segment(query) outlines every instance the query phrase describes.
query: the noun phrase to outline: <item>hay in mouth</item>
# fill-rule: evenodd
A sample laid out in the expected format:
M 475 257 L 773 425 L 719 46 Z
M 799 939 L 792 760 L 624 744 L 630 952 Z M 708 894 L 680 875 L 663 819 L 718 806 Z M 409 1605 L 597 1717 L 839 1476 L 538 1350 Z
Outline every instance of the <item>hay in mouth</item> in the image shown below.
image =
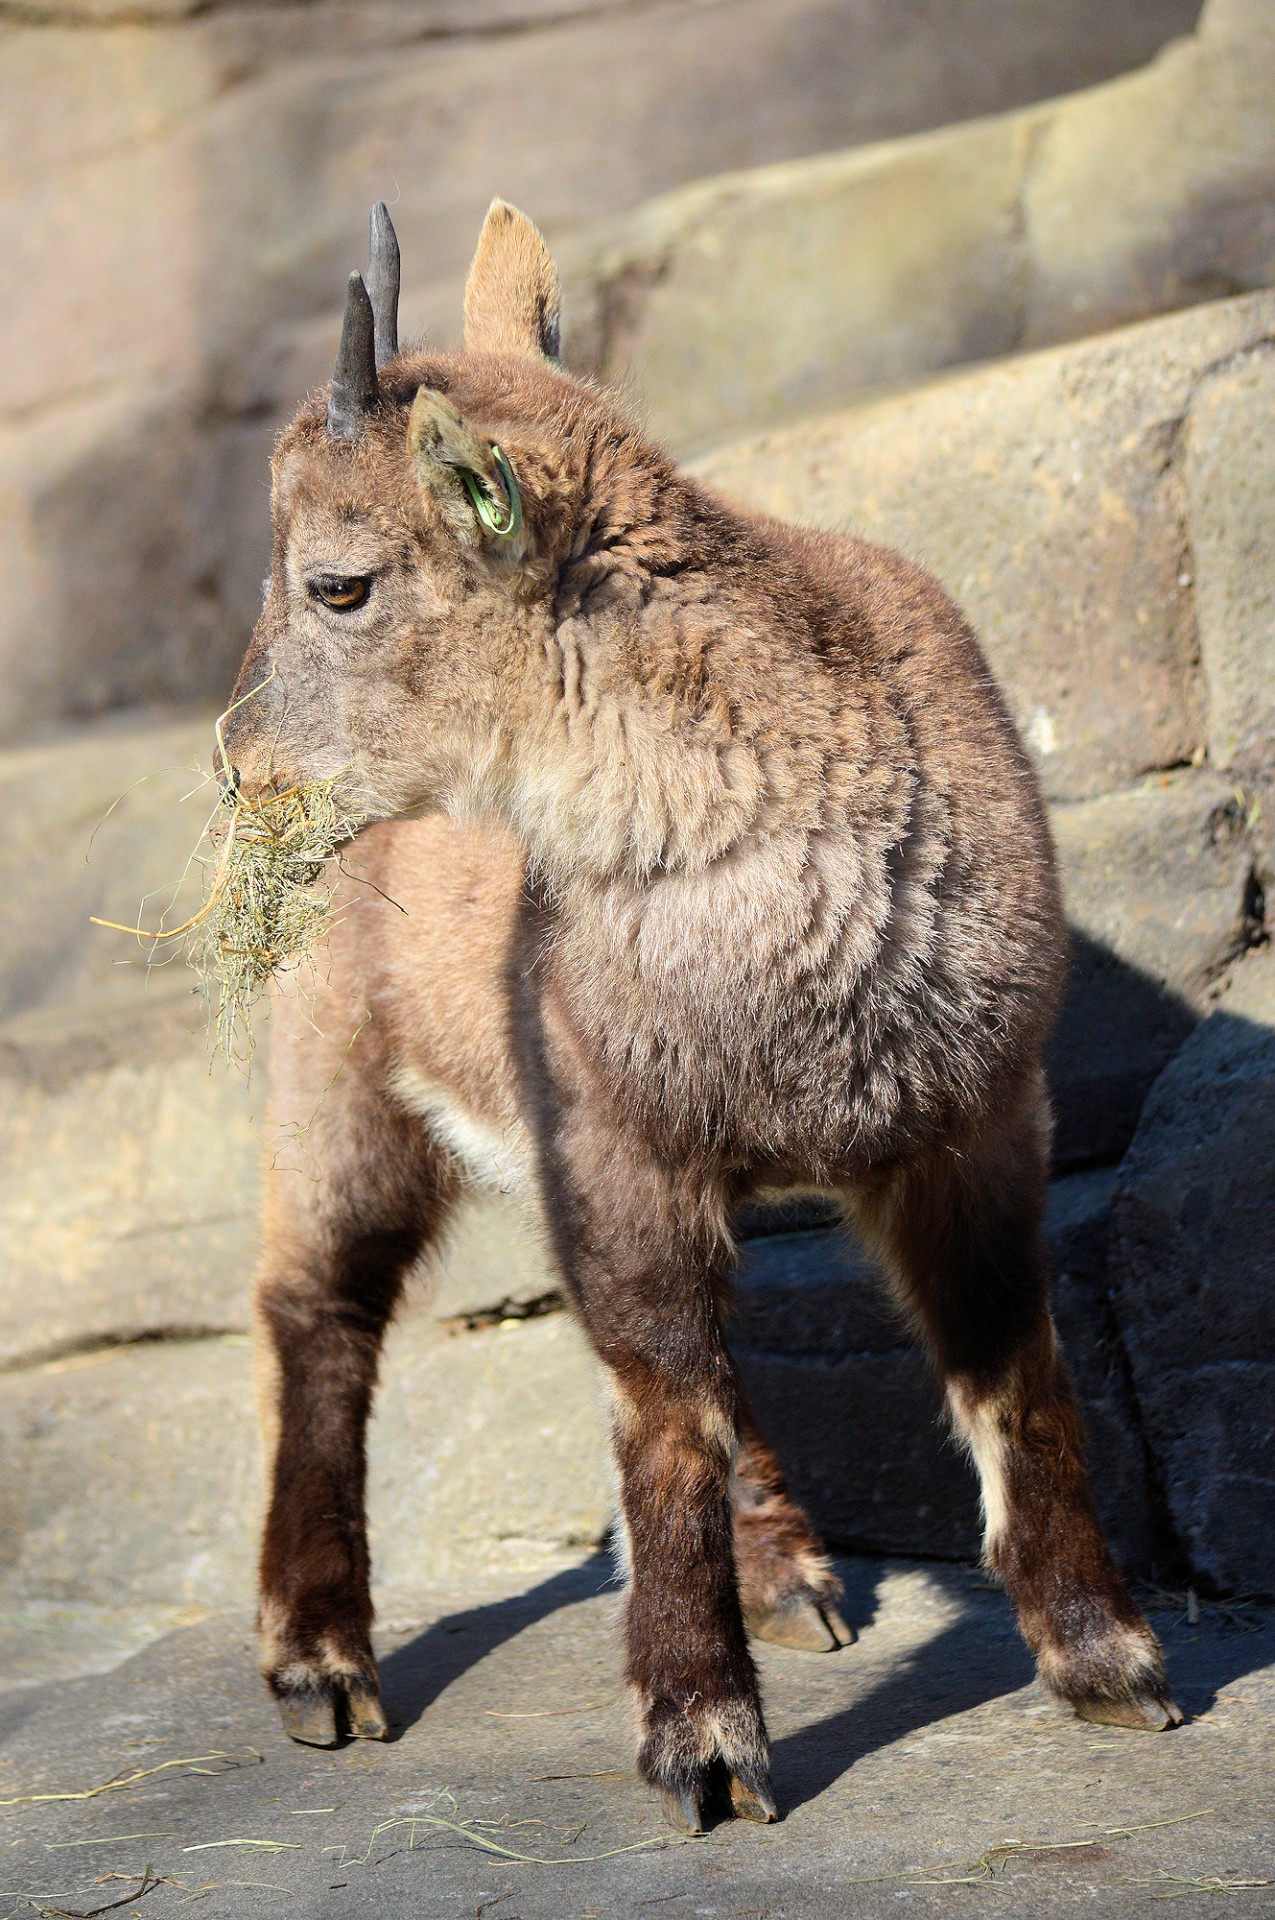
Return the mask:
M 217 1050 L 232 1060 L 249 1061 L 253 1048 L 251 1011 L 275 974 L 312 965 L 333 923 L 334 876 L 329 863 L 339 847 L 352 836 L 358 824 L 337 801 L 330 781 L 311 781 L 252 802 L 228 795 L 224 842 L 217 862 L 207 862 L 208 890 L 202 915 L 188 937 L 187 960 L 200 975 L 209 1011 L 209 1030 Z
M 333 780 L 310 781 L 250 800 L 235 792 L 225 792 L 206 833 L 215 851 L 198 859 L 204 870 L 205 896 L 201 908 L 178 928 L 152 930 L 99 920 L 95 921 L 156 945 L 182 939 L 187 961 L 199 975 L 207 1005 L 210 1043 L 229 1060 L 247 1066 L 254 1050 L 252 1011 L 274 975 L 313 966 L 334 923 L 334 856 L 361 824 L 335 797 Z

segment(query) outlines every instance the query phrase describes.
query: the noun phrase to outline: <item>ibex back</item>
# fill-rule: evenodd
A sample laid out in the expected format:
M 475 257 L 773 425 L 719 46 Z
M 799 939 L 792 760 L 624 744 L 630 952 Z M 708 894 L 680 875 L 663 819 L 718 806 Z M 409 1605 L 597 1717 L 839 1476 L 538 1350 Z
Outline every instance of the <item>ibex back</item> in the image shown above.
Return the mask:
M 352 275 L 336 378 L 283 433 L 274 462 L 274 550 L 266 602 L 237 686 L 226 772 L 249 794 L 324 777 L 367 823 L 315 1022 L 279 1012 L 273 1069 L 278 1120 L 304 1123 L 307 1178 L 272 1173 L 258 1299 L 273 1483 L 261 1565 L 264 1668 L 292 1736 L 317 1743 L 385 1732 L 371 1643 L 363 1446 L 380 1342 L 407 1270 L 438 1238 L 467 1182 L 522 1178 L 537 1194 L 565 1289 L 609 1380 L 628 1567 L 627 1674 L 641 1717 L 639 1767 L 679 1824 L 695 1830 L 714 1801 L 754 1819 L 776 1817 L 749 1633 L 828 1650 L 847 1640 L 830 1563 L 746 1412 L 720 1325 L 735 1262 L 729 1222 L 747 1195 L 803 1185 L 839 1196 L 926 1344 L 982 1481 L 987 1562 L 1004 1579 L 1045 1683 L 1086 1718 L 1151 1729 L 1175 1722 L 1158 1646 L 1107 1552 L 1086 1485 L 1075 1400 L 1054 1341 L 1042 1244 L 1049 1120 L 1040 1059 L 1063 973 L 1064 935 L 1048 831 L 1032 772 L 969 627 L 934 580 L 894 552 L 753 517 L 680 474 L 613 400 L 558 367 L 555 268 L 530 221 L 498 201 L 484 226 L 467 291 L 462 353 L 396 352 L 397 247 L 383 208 L 374 213 L 370 292 Z

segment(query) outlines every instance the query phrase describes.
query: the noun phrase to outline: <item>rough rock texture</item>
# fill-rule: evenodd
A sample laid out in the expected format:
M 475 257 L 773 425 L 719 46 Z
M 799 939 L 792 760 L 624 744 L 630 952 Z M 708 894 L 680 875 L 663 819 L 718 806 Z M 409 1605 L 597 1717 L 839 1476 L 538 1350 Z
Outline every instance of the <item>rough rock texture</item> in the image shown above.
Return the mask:
M 1270 765 L 1275 757 L 1275 581 L 1270 562 L 1271 501 L 1275 496 L 1275 358 L 1269 351 L 1214 374 L 1196 396 L 1189 421 L 1185 464 L 1204 678 L 1207 692 L 1209 751 L 1220 765 Z
M 240 1334 L 103 1349 L 10 1374 L 0 1397 L 0 1589 L 7 1603 L 28 1598 L 130 1605 L 250 1606 L 260 1513 L 260 1479 L 248 1339 Z M 371 1433 L 370 1515 L 378 1587 L 413 1588 L 472 1577 L 533 1573 L 602 1536 L 612 1510 L 603 1421 L 594 1363 L 574 1325 L 562 1313 L 469 1334 L 451 1332 L 429 1314 L 415 1314 L 394 1330 L 387 1345 L 384 1380 Z
M 1178 1911 L 1207 1920 L 1268 1920 L 1275 1848 L 1266 1793 L 1275 1684 L 1270 1612 L 1253 1619 L 1266 1633 L 1236 1634 L 1207 1609 L 1197 1629 L 1169 1609 L 1156 1610 L 1175 1690 L 1193 1716 L 1171 1737 L 1099 1734 L 1043 1697 L 1002 1595 L 957 1568 L 844 1561 L 847 1615 L 862 1636 L 853 1648 L 823 1658 L 763 1644 L 758 1651 L 782 1822 L 770 1829 L 726 1821 L 692 1849 L 672 1840 L 647 1789 L 634 1777 L 632 1709 L 621 1676 L 617 1595 L 596 1559 L 523 1584 L 519 1593 L 473 1579 L 386 1613 L 376 1639 L 392 1740 L 323 1752 L 288 1742 L 257 1671 L 244 1614 L 191 1623 L 110 1674 L 10 1693 L 0 1703 L 0 1762 L 6 1791 L 59 1794 L 163 1764 L 164 1774 L 80 1803 L 54 1799 L 0 1809 L 0 1833 L 13 1912 L 85 1913 L 122 1897 L 118 1914 L 253 1920 L 273 1911 L 332 1920 L 488 1920 L 506 1910 L 524 1920 L 660 1920 L 680 1912 L 702 1920 L 868 1920 L 992 1913 L 1052 1920 L 1118 1913 L 1120 1920 L 1165 1920 L 1165 1893 L 1195 1895 Z M 468 1843 L 430 1819 L 484 1824 Z M 1020 1853 L 1005 1850 L 979 1862 L 1010 1835 L 1029 1841 Z M 180 1762 L 215 1749 L 229 1757 L 217 1764 Z M 159 1884 L 138 1900 L 148 1862 Z
M 221 697 L 240 652 L 268 552 L 260 480 L 274 429 L 313 383 L 329 376 L 345 273 L 364 257 L 366 208 L 378 196 L 393 200 L 405 250 L 405 330 L 455 335 L 464 272 L 486 204 L 497 191 L 528 207 L 555 241 L 698 175 L 895 134 L 1016 103 L 1123 71 L 1193 22 L 1199 0 L 1081 0 L 1025 9 L 1008 0 L 910 0 L 905 8 L 870 0 L 665 0 L 637 7 L 612 0 L 496 0 L 475 8 L 450 0 L 291 5 L 57 2 L 4 8 L 0 32 L 0 511 L 11 527 L 0 629 L 0 740 L 21 737 L 23 728 L 140 701 Z
M 1017 346 L 1020 329 L 1016 229 L 1023 171 L 1042 108 L 1017 115 L 702 183 L 640 209 L 600 254 L 570 261 L 566 307 L 568 360 L 615 380 L 634 378 L 653 432 L 681 451 L 696 450 L 749 427 L 799 418 L 879 385 L 905 383 L 919 372 L 1003 354 Z
M 936 572 L 970 615 L 1053 799 L 1074 799 L 1122 786 L 1148 769 L 1186 762 L 1206 745 L 1205 695 L 1198 669 L 1197 620 L 1213 613 L 1194 602 L 1191 507 L 1176 453 L 1197 392 L 1222 368 L 1239 366 L 1275 341 L 1275 296 L 1254 294 L 956 376 L 941 385 L 737 443 L 698 462 L 700 475 L 723 492 L 784 518 L 853 530 L 908 551 Z M 1206 644 L 1225 657 L 1232 641 L 1213 629 Z
M 1261 916 L 1247 808 L 1232 784 L 1204 769 L 1154 777 L 1128 789 L 1052 809 L 1071 939 L 1071 967 L 1067 990 L 1050 1051 L 1050 1079 L 1056 1114 L 1054 1152 L 1057 1165 L 1115 1160 L 1129 1144 L 1147 1091 L 1194 1025 L 1227 965 L 1260 932 Z
M 163 398 L 114 384 L 0 428 L 0 508 L 14 560 L 0 623 L 0 740 L 22 741 L 31 725 L 80 718 L 128 705 L 223 698 L 235 633 L 241 634 L 264 568 L 258 536 L 252 543 L 252 565 L 244 579 L 233 499 L 250 472 L 254 482 L 269 471 L 270 431 L 208 426 Z M 253 508 L 264 523 L 263 498 L 254 484 Z M 238 458 L 247 435 L 250 465 Z M 226 594 L 238 598 L 233 614 Z
M 179 924 L 200 900 L 200 871 L 195 868 L 178 891 L 213 807 L 215 791 L 195 769 L 212 765 L 212 716 L 186 716 L 174 721 L 95 729 L 55 743 L 0 753 L 0 887 L 8 909 L 0 919 L 0 1020 L 71 1002 L 90 1002 L 103 1009 L 136 1009 L 154 998 L 180 994 L 194 980 L 163 946 L 155 951 L 156 968 L 146 967 L 152 949 L 122 934 L 90 926 L 90 915 L 142 927 Z
M 945 1439 L 940 1395 L 923 1358 L 886 1302 L 878 1276 L 835 1228 L 767 1238 L 747 1244 L 730 1336 L 746 1395 L 816 1523 L 840 1544 L 888 1543 L 889 1548 L 968 1557 L 978 1551 L 978 1505 L 974 1479 L 957 1449 Z
M 190 1342 L 176 1341 L 79 1354 L 7 1377 L 0 1402 L 0 1443 L 7 1494 L 0 1535 L 0 1560 L 6 1604 L 27 1598 L 150 1606 L 242 1604 L 250 1590 L 259 1479 L 247 1337 L 241 1335 Z
M 469 1331 L 461 1308 L 533 1293 L 552 1278 L 537 1263 L 536 1242 L 510 1204 L 487 1203 L 463 1224 L 443 1288 L 408 1311 L 389 1337 L 371 1440 L 370 1508 L 378 1589 L 391 1593 L 449 1581 L 531 1573 L 602 1537 L 614 1507 L 596 1363 L 572 1320 L 560 1311 L 522 1319 L 488 1313 Z M 132 1608 L 249 1605 L 260 1496 L 248 1342 L 240 1331 L 198 1337 L 170 1323 L 166 1339 L 85 1350 L 9 1373 L 0 1400 L 0 1590 L 8 1602 L 104 1603 Z M 732 1336 L 750 1396 L 818 1524 L 838 1543 L 970 1558 L 979 1548 L 974 1478 L 943 1432 L 939 1393 L 867 1266 L 828 1230 L 749 1242 Z M 1152 1566 L 1160 1544 L 1150 1517 L 1142 1453 L 1102 1284 L 1112 1176 L 1067 1179 L 1055 1189 L 1050 1224 L 1060 1327 L 1090 1424 L 1096 1495 L 1118 1551 L 1132 1568 Z
M 980 1548 L 975 1478 L 946 1433 L 940 1393 L 925 1362 L 870 1267 L 838 1231 L 826 1228 L 748 1242 L 731 1335 L 747 1394 L 818 1525 L 839 1545 L 973 1558 Z M 1062 1180 L 1052 1189 L 1048 1233 L 1060 1334 L 1086 1414 L 1095 1497 L 1116 1551 L 1129 1568 L 1145 1571 L 1163 1556 L 1165 1546 L 1151 1509 L 1144 1451 L 1104 1282 L 1114 1174 L 1102 1171 Z
M 1093 333 L 1139 317 L 1270 284 L 1275 277 L 1275 18 L 1265 0 L 1212 0 L 1193 39 L 1175 44 L 1144 70 L 1093 90 L 990 122 L 808 162 L 720 176 L 651 203 L 580 250 L 573 267 L 569 352 L 610 377 L 636 376 L 656 432 L 688 451 L 799 412 L 841 404 L 863 389 L 917 378 L 962 361 Z
M 1055 1182 L 1051 1192 L 1047 1231 L 1054 1285 L 1053 1311 L 1060 1342 L 1080 1398 L 1087 1435 L 1087 1456 L 1096 1504 L 1116 1556 L 1126 1571 L 1143 1575 L 1179 1571 L 1178 1544 L 1162 1508 L 1149 1457 L 1121 1331 L 1108 1295 L 1107 1264 L 1116 1186 L 1115 1170 L 1103 1167 Z
M 1269 951 L 1247 960 L 1214 1013 L 1199 1027 L 1153 1088 L 1120 1175 L 1111 1266 L 1112 1297 L 1127 1349 L 1147 1439 L 1159 1468 L 1169 1509 L 1196 1568 L 1223 1587 L 1275 1588 L 1275 1328 L 1271 1308 L 1275 1271 L 1275 967 Z
M 102 1012 L 89 1021 L 83 1011 L 41 1023 L 39 1038 L 0 1038 L 0 1367 L 112 1340 L 244 1325 L 246 1290 L 255 1260 L 261 1148 L 253 1117 L 259 1118 L 263 1091 L 217 1065 L 211 1072 L 201 1018 L 184 998 L 131 1014 Z
M 1275 617 L 1266 547 L 1275 474 L 1275 294 L 1219 299 L 1275 279 L 1275 14 L 1265 0 L 1211 0 L 1199 32 L 1133 76 L 1093 87 L 1194 22 L 1189 0 L 1011 6 L 1004 0 L 583 0 L 389 0 L 373 5 L 57 0 L 0 9 L 1 510 L 11 541 L 0 641 L 0 737 L 142 704 L 148 712 L 1 754 L 0 1091 L 0 1592 L 59 1645 L 134 1644 L 188 1608 L 248 1603 L 259 1487 L 246 1338 L 265 1081 L 209 1071 L 198 1009 L 177 969 L 148 980 L 135 944 L 85 927 L 89 913 L 131 922 L 147 889 L 180 877 L 207 806 L 194 774 L 256 605 L 267 531 L 262 479 L 275 422 L 330 367 L 342 273 L 362 256 L 365 202 L 394 195 L 408 272 L 404 327 L 453 331 L 465 261 L 490 192 L 512 193 L 582 262 L 577 351 L 642 373 L 655 425 L 684 446 L 922 375 L 1196 302 L 1195 311 L 967 372 L 721 451 L 702 466 L 714 483 L 788 517 L 859 528 L 931 563 L 977 623 L 1049 790 L 1073 931 L 1074 973 L 1053 1056 L 1059 1166 L 1050 1217 L 1058 1321 L 1087 1413 L 1099 1504 L 1125 1563 L 1247 1587 L 1272 1584 L 1270 1232 L 1274 1003 L 1269 962 L 1253 955 L 1275 866 Z M 390 1595 L 461 1577 L 524 1584 L 601 1535 L 611 1502 L 594 1365 L 563 1312 L 535 1222 L 492 1199 L 465 1211 L 435 1281 L 415 1287 L 390 1342 L 372 1446 L 377 1581 Z M 750 1391 L 820 1524 L 837 1540 L 965 1557 L 978 1546 L 973 1476 L 943 1434 L 937 1390 L 863 1267 L 812 1214 L 803 1233 L 753 1219 L 733 1336 Z M 709 168 L 738 168 L 609 227 L 601 256 L 584 230 Z M 1022 105 L 1063 84 L 1092 89 L 1046 106 Z M 878 147 L 794 159 L 868 138 Z

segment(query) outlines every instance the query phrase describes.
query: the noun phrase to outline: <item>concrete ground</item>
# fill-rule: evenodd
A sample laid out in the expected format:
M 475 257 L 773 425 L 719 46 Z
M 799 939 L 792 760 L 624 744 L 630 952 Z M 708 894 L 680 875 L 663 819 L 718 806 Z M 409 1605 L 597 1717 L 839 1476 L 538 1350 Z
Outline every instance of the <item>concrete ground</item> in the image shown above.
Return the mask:
M 289 1745 L 256 1676 L 247 1622 L 221 1616 L 177 1628 L 104 1674 L 13 1687 L 0 1701 L 0 1915 L 117 1913 L 167 1920 L 196 1896 L 203 1914 L 408 1915 L 463 1920 L 665 1920 L 665 1915 L 770 1920 L 900 1912 L 1152 1916 L 1165 1898 L 1187 1898 L 1190 1920 L 1275 1913 L 1275 1780 L 1270 1736 L 1275 1695 L 1275 1612 L 1204 1608 L 1196 1626 L 1169 1609 L 1156 1614 L 1188 1724 L 1158 1737 L 1094 1728 L 1062 1714 L 1038 1689 L 1002 1598 L 971 1571 L 930 1563 L 846 1562 L 847 1616 L 861 1631 L 857 1646 L 828 1657 L 760 1649 L 783 1822 L 770 1830 L 727 1821 L 693 1842 L 669 1834 L 632 1770 L 632 1733 L 619 1681 L 618 1597 L 601 1558 L 553 1572 L 524 1593 L 438 1594 L 387 1610 L 380 1641 L 392 1743 L 324 1752 Z

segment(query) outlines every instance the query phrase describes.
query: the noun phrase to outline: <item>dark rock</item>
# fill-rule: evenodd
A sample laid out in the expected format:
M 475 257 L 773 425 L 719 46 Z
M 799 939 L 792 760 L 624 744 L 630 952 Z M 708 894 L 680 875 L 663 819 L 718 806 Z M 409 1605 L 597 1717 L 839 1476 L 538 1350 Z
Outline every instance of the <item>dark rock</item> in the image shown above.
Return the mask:
M 845 1230 L 827 1227 L 773 1235 L 745 1242 L 730 1326 L 732 1341 L 740 1347 L 788 1356 L 840 1359 L 850 1355 L 890 1353 L 909 1343 L 909 1336 L 899 1316 L 892 1311 L 878 1273 Z
M 944 1437 L 941 1397 L 921 1354 L 909 1349 L 821 1358 L 748 1349 L 736 1349 L 746 1393 L 766 1436 L 775 1444 L 798 1497 L 831 1544 L 969 1559 L 979 1552 L 978 1498 L 974 1476 L 954 1445 Z
M 1056 1110 L 1055 1161 L 1060 1168 L 1117 1159 L 1129 1143 L 1149 1088 L 1195 1026 L 1212 982 L 1255 932 L 1254 857 L 1245 815 L 1231 784 L 1203 769 L 1155 777 L 1128 789 L 1052 810 L 1072 942 L 1070 978 L 1050 1052 L 1050 1075 Z
M 1149 1479 L 1147 1452 L 1120 1332 L 1106 1289 L 1106 1270 L 1116 1179 L 1113 1169 L 1100 1169 L 1061 1180 L 1053 1186 L 1047 1227 L 1054 1280 L 1054 1316 L 1058 1333 L 1082 1406 L 1095 1502 L 1114 1552 L 1124 1568 L 1145 1571 L 1168 1563 L 1173 1543 L 1157 1509 Z
M 1171 1516 L 1199 1573 L 1223 1587 L 1275 1588 L 1275 1126 L 1275 960 L 1269 952 L 1244 961 L 1219 1008 L 1197 1029 L 1153 1088 L 1120 1176 L 1110 1274 L 1113 1304 L 1121 1326 L 1150 1448 L 1159 1468 Z

